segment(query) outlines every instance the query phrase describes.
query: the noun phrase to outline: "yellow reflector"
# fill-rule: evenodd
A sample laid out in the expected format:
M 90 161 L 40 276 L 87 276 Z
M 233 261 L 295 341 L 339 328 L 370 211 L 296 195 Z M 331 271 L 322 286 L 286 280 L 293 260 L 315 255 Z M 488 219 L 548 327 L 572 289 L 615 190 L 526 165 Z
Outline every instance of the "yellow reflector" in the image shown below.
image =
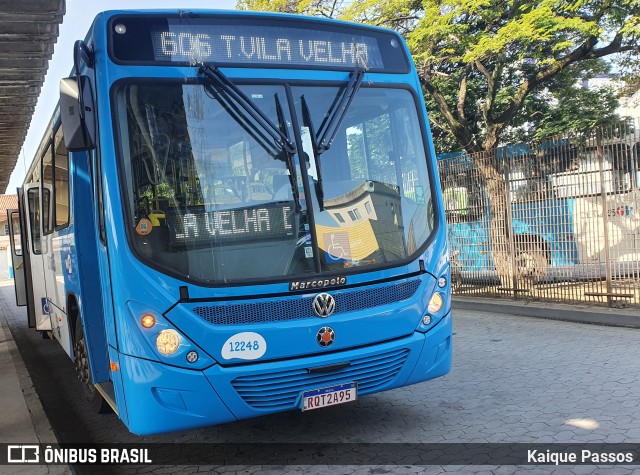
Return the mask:
M 432 295 L 432 296 L 429 302 L 428 307 L 428 311 L 433 314 L 434 313 L 438 312 L 442 307 L 443 303 L 443 299 L 441 294 L 437 292 Z
M 119 367 L 118 363 L 114 362 L 110 362 L 110 370 L 113 371 L 118 371 Z
M 141 318 L 141 324 L 143 327 L 148 329 L 153 327 L 156 323 L 155 318 L 153 315 L 147 314 Z
M 165 355 L 170 355 L 176 352 L 180 345 L 180 339 L 178 333 L 174 330 L 162 330 L 158 335 L 156 342 L 156 346 L 159 352 Z

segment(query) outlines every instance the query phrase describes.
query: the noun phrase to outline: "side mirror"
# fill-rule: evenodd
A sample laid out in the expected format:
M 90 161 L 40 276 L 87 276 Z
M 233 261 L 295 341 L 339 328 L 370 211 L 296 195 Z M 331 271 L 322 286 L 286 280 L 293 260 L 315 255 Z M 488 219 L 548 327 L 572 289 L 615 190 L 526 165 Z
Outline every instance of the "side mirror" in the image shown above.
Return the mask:
M 91 85 L 89 78 L 83 75 L 76 77 L 62 79 L 60 83 L 60 109 L 64 140 L 66 146 L 69 151 L 85 151 L 94 149 L 96 145 L 96 123 L 95 110 Z

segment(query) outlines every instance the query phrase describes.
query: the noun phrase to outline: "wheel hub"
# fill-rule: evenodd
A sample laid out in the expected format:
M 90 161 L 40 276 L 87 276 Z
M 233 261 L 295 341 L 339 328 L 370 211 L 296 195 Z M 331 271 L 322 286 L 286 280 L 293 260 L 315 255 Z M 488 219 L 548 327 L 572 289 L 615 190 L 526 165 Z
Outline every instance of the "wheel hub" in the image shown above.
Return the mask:
M 78 376 L 79 381 L 88 386 L 90 385 L 90 373 L 88 360 L 88 356 L 84 338 L 81 338 L 74 346 L 75 360 L 75 365 Z

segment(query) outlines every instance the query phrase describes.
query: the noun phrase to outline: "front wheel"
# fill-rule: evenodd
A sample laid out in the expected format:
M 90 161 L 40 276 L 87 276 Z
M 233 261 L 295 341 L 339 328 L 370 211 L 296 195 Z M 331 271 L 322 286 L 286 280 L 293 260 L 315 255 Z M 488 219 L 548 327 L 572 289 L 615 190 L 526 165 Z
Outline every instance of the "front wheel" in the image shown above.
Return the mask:
M 88 402 L 92 410 L 97 413 L 108 413 L 111 409 L 108 404 L 95 387 L 92 381 L 86 340 L 80 316 L 78 316 L 76 323 L 74 349 L 74 356 L 76 369 L 79 381 L 81 382 L 86 401 Z
M 548 269 L 548 260 L 544 247 L 539 243 L 533 242 L 517 244 L 516 251 L 515 261 L 518 279 L 529 284 L 537 282 L 544 278 Z

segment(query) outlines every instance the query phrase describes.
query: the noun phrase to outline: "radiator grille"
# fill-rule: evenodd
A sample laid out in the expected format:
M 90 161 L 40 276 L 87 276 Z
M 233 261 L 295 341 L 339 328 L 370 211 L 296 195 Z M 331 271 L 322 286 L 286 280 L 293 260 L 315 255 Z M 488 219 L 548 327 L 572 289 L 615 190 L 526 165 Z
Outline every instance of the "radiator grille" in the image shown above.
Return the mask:
M 316 318 L 312 310 L 312 301 L 316 294 L 301 296 L 293 296 L 285 298 L 244 303 L 224 303 L 194 307 L 193 312 L 206 321 L 212 324 L 223 325 L 229 325 L 255 323 L 262 323 L 310 318 Z M 346 290 L 331 292 L 336 301 L 336 309 L 334 315 L 398 302 L 412 297 L 420 286 L 421 281 L 417 279 L 408 281 L 365 289 Z
M 407 358 L 409 353 L 409 349 L 400 349 L 373 356 L 369 356 L 352 360 L 350 366 L 339 371 L 324 373 L 309 373 L 304 369 L 285 371 L 261 375 L 244 376 L 234 379 L 231 384 L 243 400 L 250 406 L 256 409 L 283 410 L 296 408 L 301 392 L 307 390 L 356 381 L 358 386 L 358 394 L 362 395 L 382 389 L 396 378 Z

